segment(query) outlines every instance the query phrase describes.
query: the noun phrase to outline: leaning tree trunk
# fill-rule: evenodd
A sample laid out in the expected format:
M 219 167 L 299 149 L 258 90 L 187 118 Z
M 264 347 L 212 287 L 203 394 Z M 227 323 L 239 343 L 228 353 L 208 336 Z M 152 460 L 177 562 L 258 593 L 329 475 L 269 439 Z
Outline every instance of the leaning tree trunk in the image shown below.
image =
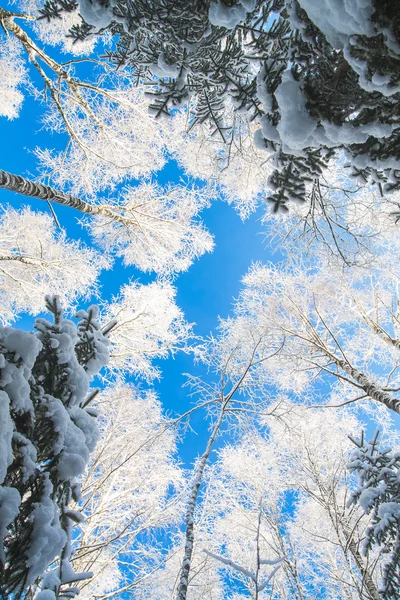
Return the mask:
M 352 536 L 350 529 L 346 523 L 342 522 L 342 529 L 346 542 L 348 548 L 356 563 L 362 577 L 363 585 L 367 591 L 371 600 L 382 600 L 382 599 L 374 582 L 368 569 L 364 564 L 363 560 L 359 552 L 358 547 Z
M 38 199 L 50 202 L 55 202 L 62 205 L 70 207 L 90 215 L 96 215 L 103 212 L 100 207 L 91 205 L 77 197 L 70 195 L 46 185 L 36 183 L 32 181 L 5 171 L 0 170 L 0 187 L 22 195 L 33 197 Z
M 336 364 L 342 368 L 344 372 L 351 376 L 362 388 L 367 396 L 374 400 L 383 404 L 388 408 L 399 414 L 400 414 L 400 399 L 393 398 L 391 394 L 387 392 L 369 380 L 368 377 L 347 362 L 336 357 L 335 358 Z
M 206 448 L 197 467 L 195 477 L 191 489 L 190 497 L 186 514 L 185 548 L 183 561 L 181 569 L 176 600 L 186 600 L 189 582 L 189 577 L 194 544 L 194 518 L 198 497 L 199 491 L 202 481 L 205 468 L 215 441 L 222 425 L 227 407 L 236 393 L 241 387 L 248 373 L 254 364 L 259 364 L 260 360 L 254 363 L 256 352 L 260 342 L 256 342 L 251 357 L 242 374 L 233 386 L 228 394 L 224 395 L 222 389 L 220 411 L 207 443 Z M 270 356 L 266 357 L 263 361 L 276 355 L 276 351 Z
M 94 205 L 86 202 L 78 197 L 63 192 L 46 185 L 37 183 L 20 176 L 12 174 L 6 171 L 0 170 L 0 187 L 19 194 L 39 199 L 49 203 L 54 202 L 64 206 L 68 206 L 86 214 L 97 217 L 105 217 L 111 221 L 121 223 L 130 228 L 134 228 L 134 222 L 129 214 L 124 214 L 124 208 L 120 206 L 113 206 L 104 204 Z

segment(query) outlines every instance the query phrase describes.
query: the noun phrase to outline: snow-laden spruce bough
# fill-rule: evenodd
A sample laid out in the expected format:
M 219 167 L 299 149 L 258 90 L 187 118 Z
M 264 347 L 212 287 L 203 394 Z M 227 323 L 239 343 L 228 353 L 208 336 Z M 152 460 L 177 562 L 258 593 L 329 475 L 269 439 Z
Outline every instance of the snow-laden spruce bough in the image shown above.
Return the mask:
M 379 432 L 378 430 L 371 441 L 367 442 L 362 434 L 360 441 L 354 441 L 357 448 L 353 451 L 348 469 L 357 472 L 359 476 L 359 484 L 349 497 L 348 505 L 359 504 L 366 514 L 372 514 L 371 524 L 366 531 L 362 546 L 362 554 L 366 557 L 374 546 L 380 547 L 382 552 L 387 555 L 383 569 L 382 585 L 380 591 L 383 599 L 388 600 L 398 597 L 400 585 L 400 452 L 394 452 L 389 448 L 382 447 L 378 440 Z
M 37 600 L 54 600 L 67 587 L 70 598 L 80 591 L 73 587 L 74 582 L 90 577 L 91 573 L 75 573 L 70 563 L 72 525 L 82 520 L 81 514 L 69 508 L 70 503 L 79 499 L 80 489 L 78 479 L 84 472 L 97 440 L 96 412 L 91 408 L 91 401 L 97 392 L 89 387 L 93 379 L 108 360 L 107 330 L 101 329 L 97 319 L 99 310 L 95 306 L 77 312 L 78 323 L 65 319 L 57 297 L 47 297 L 46 306 L 53 318 L 52 322 L 42 318 L 36 320 L 34 333 L 6 327 L 0 329 L 0 552 L 0 593 L 2 598 L 24 598 L 27 591 L 34 594 L 40 583 Z M 56 559 L 58 565 L 48 571 Z

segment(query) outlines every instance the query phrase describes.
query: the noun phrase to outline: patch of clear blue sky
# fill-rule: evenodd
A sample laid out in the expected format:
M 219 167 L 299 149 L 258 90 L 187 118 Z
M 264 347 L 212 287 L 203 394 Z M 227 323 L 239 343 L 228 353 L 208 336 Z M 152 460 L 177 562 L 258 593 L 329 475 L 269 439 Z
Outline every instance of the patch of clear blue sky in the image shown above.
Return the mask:
M 195 262 L 188 271 L 179 275 L 173 282 L 177 289 L 177 304 L 183 311 L 188 322 L 192 323 L 195 335 L 206 336 L 217 327 L 220 316 L 225 319 L 230 313 L 234 299 L 239 295 L 241 280 L 253 261 L 266 261 L 272 259 L 260 221 L 265 206 L 243 223 L 232 207 L 220 200 L 216 200 L 202 214 L 203 221 L 215 239 L 215 250 Z M 5 141 L 0 147 L 0 168 L 21 175 L 33 177 L 37 176 L 37 163 L 32 151 L 35 147 L 63 149 L 66 142 L 65 136 L 51 133 L 43 129 L 41 122 L 42 109 L 38 102 L 27 94 L 19 117 L 11 122 L 1 117 L 0 124 L 1 139 Z M 185 412 L 192 405 L 193 399 L 188 396 L 188 388 L 181 388 L 185 380 L 184 373 L 199 373 L 200 367 L 193 365 L 192 356 L 179 352 L 174 357 L 156 362 L 162 371 L 162 378 L 154 384 L 166 411 L 175 415 Z M 154 279 L 153 275 L 145 274 L 132 267 L 126 268 L 118 258 L 110 271 L 103 271 L 100 281 L 102 289 L 101 296 L 106 300 L 118 294 L 120 287 L 132 278 L 145 284 Z M 184 465 L 189 466 L 206 443 L 207 425 L 204 420 L 204 413 L 200 412 L 193 415 L 191 422 L 194 432 L 190 430 L 180 446 L 180 457 Z M 68 237 L 90 243 L 87 232 L 76 223 L 81 214 L 71 208 L 53 205 L 61 225 L 66 229 Z M 48 211 L 47 204 L 39 200 L 16 195 L 0 189 L 0 200 L 2 204 L 9 203 L 15 206 L 30 205 L 34 210 Z M 154 174 L 154 179 L 162 184 L 178 183 L 184 174 L 175 161 L 170 160 L 160 172 Z M 21 328 L 31 328 L 34 320 L 23 315 L 18 324 Z M 280 259 L 279 254 L 274 254 L 274 260 Z

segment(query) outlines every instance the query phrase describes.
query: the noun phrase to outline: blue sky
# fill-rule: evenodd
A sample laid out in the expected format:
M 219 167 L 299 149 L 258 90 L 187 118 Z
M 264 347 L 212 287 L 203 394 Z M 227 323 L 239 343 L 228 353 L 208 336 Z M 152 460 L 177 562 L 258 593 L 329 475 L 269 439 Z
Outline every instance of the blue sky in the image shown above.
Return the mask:
M 217 199 L 202 215 L 204 223 L 215 239 L 215 250 L 195 262 L 188 271 L 178 276 L 174 282 L 177 289 L 177 304 L 183 310 L 188 323 L 194 323 L 194 335 L 207 336 L 218 324 L 218 319 L 229 316 L 234 298 L 238 295 L 243 277 L 253 261 L 266 261 L 272 258 L 266 242 L 261 223 L 262 209 L 243 222 L 232 207 Z M 33 177 L 37 174 L 35 157 L 32 152 L 36 146 L 61 149 L 65 143 L 65 136 L 50 134 L 43 129 L 40 122 L 41 108 L 38 102 L 27 94 L 19 117 L 12 121 L 1 118 L 1 135 L 8 142 L 0 147 L 0 168 L 17 174 Z M 157 362 L 163 373 L 162 379 L 154 384 L 166 410 L 173 414 L 185 412 L 192 403 L 187 388 L 181 389 L 186 377 L 182 374 L 198 370 L 189 354 L 177 353 L 174 357 Z M 108 299 L 117 294 L 121 285 L 133 278 L 145 283 L 154 278 L 133 268 L 124 268 L 117 258 L 111 271 L 103 271 L 100 281 L 103 298 Z M 181 445 L 180 452 L 183 463 L 188 466 L 202 450 L 206 441 L 206 425 L 203 421 L 204 414 L 195 414 L 191 422 L 197 434 L 190 433 Z M 61 223 L 70 238 L 79 238 L 89 243 L 87 233 L 76 223 L 81 213 L 55 204 L 54 208 Z M 16 195 L 0 189 L 0 201 L 18 206 L 29 204 L 35 210 L 48 211 L 46 204 L 40 201 Z M 172 159 L 154 178 L 162 184 L 177 183 L 184 174 Z M 23 317 L 19 322 L 20 327 L 30 327 L 34 319 Z

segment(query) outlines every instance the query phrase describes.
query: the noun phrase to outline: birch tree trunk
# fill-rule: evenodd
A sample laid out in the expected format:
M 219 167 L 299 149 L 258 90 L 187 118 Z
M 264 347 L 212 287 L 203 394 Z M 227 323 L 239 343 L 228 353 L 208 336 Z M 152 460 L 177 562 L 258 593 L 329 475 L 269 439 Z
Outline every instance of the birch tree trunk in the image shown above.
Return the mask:
M 21 176 L 12 174 L 6 171 L 0 170 L 0 187 L 19 194 L 31 197 L 51 203 L 52 202 L 75 209 L 83 213 L 93 216 L 102 216 L 111 219 L 111 221 L 118 222 L 131 229 L 136 229 L 136 224 L 132 218 L 123 214 L 123 207 L 104 205 L 93 205 L 84 201 L 78 197 L 63 192 L 46 185 L 37 183 L 27 179 Z
M 400 399 L 393 398 L 390 393 L 387 392 L 369 380 L 368 377 L 348 363 L 335 357 L 335 363 L 339 366 L 358 383 L 369 397 L 383 404 L 400 415 Z
M 194 515 L 199 491 L 205 467 L 211 452 L 212 447 L 217 436 L 223 420 L 227 402 L 225 401 L 221 406 L 221 410 L 209 439 L 205 450 L 198 465 L 194 481 L 192 485 L 190 498 L 186 515 L 186 536 L 184 557 L 181 569 L 180 578 L 176 600 L 186 600 L 189 581 L 189 576 L 194 543 Z
M 260 565 L 261 567 L 260 558 L 260 535 L 262 515 L 262 499 L 259 505 L 259 511 L 257 525 L 256 548 L 256 562 L 255 585 L 255 600 L 259 600 L 259 583 Z
M 359 551 L 358 545 L 354 538 L 354 532 L 349 524 L 349 520 L 339 506 L 336 497 L 335 489 L 327 490 L 321 481 L 319 473 L 313 462 L 309 471 L 313 474 L 314 481 L 321 495 L 321 502 L 330 518 L 349 568 L 350 575 L 354 576 L 354 569 L 348 559 L 348 555 L 351 555 L 357 567 L 359 575 L 361 576 L 361 590 L 357 580 L 353 579 L 354 585 L 361 600 L 365 598 L 369 600 L 382 600 L 372 576 Z M 302 488 L 311 497 L 314 493 L 306 486 Z M 366 589 L 366 593 L 362 590 Z
M 365 566 L 362 558 L 359 552 L 358 547 L 354 540 L 347 524 L 342 520 L 342 529 L 344 536 L 346 540 L 347 546 L 353 558 L 356 563 L 360 573 L 362 577 L 363 584 L 368 593 L 371 600 L 382 600 L 382 599 L 370 574 L 369 570 Z
M 102 213 L 101 207 L 91 205 L 77 197 L 70 195 L 46 185 L 36 183 L 20 176 L 12 174 L 6 171 L 0 170 L 0 187 L 19 194 L 32 197 L 49 202 L 55 202 L 59 204 L 73 208 L 87 214 L 94 215 Z

